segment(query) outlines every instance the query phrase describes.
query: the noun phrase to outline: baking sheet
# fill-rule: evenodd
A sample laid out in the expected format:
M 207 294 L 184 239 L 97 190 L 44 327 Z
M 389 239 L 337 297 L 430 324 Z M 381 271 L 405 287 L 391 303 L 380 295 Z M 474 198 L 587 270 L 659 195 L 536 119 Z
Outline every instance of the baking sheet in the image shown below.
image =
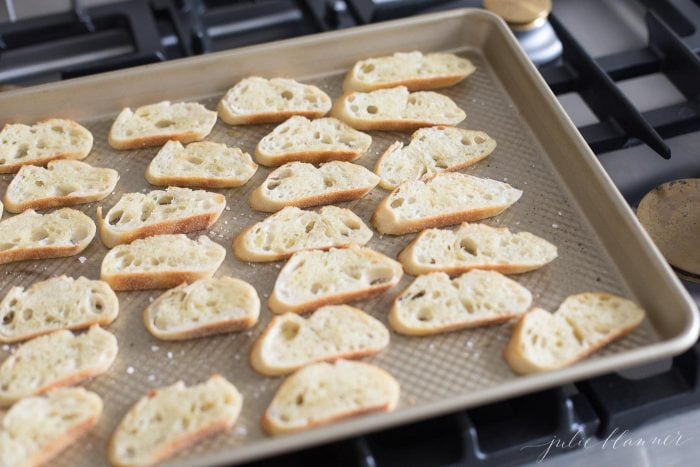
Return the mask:
M 649 265 L 668 282 L 656 286 L 686 308 L 660 309 L 645 296 L 633 264 L 614 258 L 611 240 L 586 210 L 590 205 L 561 165 L 561 157 L 584 158 L 592 156 L 581 151 L 563 155 L 544 148 L 541 123 L 529 116 L 521 100 L 529 96 L 554 108 L 542 83 L 538 89 L 523 79 L 521 92 L 514 98 L 511 75 L 499 60 L 510 55 L 522 60 L 501 23 L 483 12 L 460 11 L 464 24 L 490 31 L 511 46 L 495 58 L 492 50 L 458 39 L 433 49 L 454 51 L 472 60 L 478 70 L 464 82 L 442 91 L 468 113 L 460 127 L 485 131 L 499 143 L 492 155 L 463 172 L 501 180 L 525 191 L 520 201 L 500 215 L 484 221 L 488 225 L 532 232 L 557 245 L 560 257 L 538 271 L 512 277 L 533 292 L 534 305 L 553 311 L 567 295 L 585 291 L 604 291 L 629 297 L 646 306 L 651 318 L 630 335 L 595 354 L 588 362 L 557 373 L 521 378 L 512 373 L 500 355 L 512 331 L 512 323 L 430 337 L 411 338 L 392 333 L 389 349 L 367 360 L 388 370 L 402 384 L 400 404 L 395 413 L 363 417 L 324 429 L 275 439 L 265 436 L 258 421 L 282 379 L 257 375 L 246 362 L 251 346 L 272 317 L 266 303 L 283 262 L 252 264 L 237 261 L 230 249 L 231 241 L 244 227 L 264 219 L 268 214 L 252 211 L 247 204 L 248 195 L 271 171 L 263 166 L 243 188 L 216 190 L 226 196 L 228 206 L 219 220 L 205 235 L 226 247 L 227 257 L 216 275 L 231 275 L 254 284 L 263 303 L 260 321 L 252 331 L 171 343 L 157 341 L 142 325 L 142 310 L 163 291 L 119 292 L 120 316 L 108 329 L 119 337 L 120 353 L 109 373 L 85 384 L 104 398 L 105 406 L 99 425 L 52 462 L 55 466 L 105 465 L 108 438 L 129 407 L 150 389 L 174 383 L 179 378 L 192 385 L 218 372 L 234 383 L 244 396 L 243 412 L 232 431 L 209 439 L 171 459 L 174 464 L 187 465 L 236 462 L 373 429 L 506 397 L 681 351 L 697 338 L 697 321 L 692 308 L 642 232 L 636 232 L 625 206 L 615 199 L 604 178 L 588 180 L 588 190 L 614 208 L 620 217 L 610 227 L 613 239 L 640 236 Z M 62 96 L 69 106 L 56 106 L 52 116 L 75 115 L 93 133 L 95 144 L 86 163 L 118 169 L 121 178 L 115 191 L 106 200 L 76 207 L 94 218 L 97 204 L 109 209 L 126 192 L 155 190 L 144 180 L 145 169 L 159 148 L 116 152 L 106 144 L 109 129 L 124 94 L 114 93 L 120 79 L 129 87 L 128 78 L 112 73 L 101 77 L 78 80 L 95 87 L 101 80 L 109 82 L 103 102 L 96 103 L 90 117 L 91 101 L 72 100 L 68 92 L 43 96 L 49 104 Z M 97 237 L 83 253 L 69 258 L 2 265 L 0 295 L 14 285 L 26 285 L 60 274 L 98 278 L 101 261 L 107 251 Z M 256 144 L 274 125 L 230 127 L 219 121 L 207 140 L 237 146 L 252 154 Z M 319 86 L 334 99 L 340 96 L 344 71 L 333 67 L 310 78 L 297 70 L 285 74 Z M 380 297 L 352 303 L 386 323 L 391 300 L 414 279 L 406 274 L 398 286 Z M 379 155 L 394 141 L 408 142 L 411 134 L 371 131 L 373 142 L 369 153 L 355 162 L 372 169 Z M 415 236 L 380 236 L 377 232 L 367 246 L 394 258 Z M 388 192 L 377 187 L 363 199 L 337 205 L 351 209 L 368 224 L 374 208 Z M 203 97 L 183 92 L 183 88 L 168 88 L 165 96 L 173 100 L 197 99 L 213 110 L 226 89 L 222 88 Z M 403 22 L 405 32 L 413 24 L 441 28 L 447 13 Z M 362 37 L 366 42 L 374 34 L 379 44 L 397 22 L 383 28 L 372 26 Z M 577 135 L 560 114 L 548 113 L 571 132 L 553 135 L 566 142 Z M 3 108 L 0 95 L 0 114 L 3 122 L 27 116 L 12 114 L 13 104 Z M 42 90 L 51 86 L 22 91 L 28 98 L 42 99 Z M 197 68 L 197 60 L 184 60 L 178 66 Z M 13 347 L 0 347 L 0 361 L 9 355 Z M 5 191 L 12 175 L 0 178 L 0 189 Z M 350 67 L 359 51 L 353 49 L 345 60 Z M 265 60 L 265 47 L 257 47 L 259 60 Z M 172 64 L 161 65 L 161 73 L 172 72 Z M 111 102 L 111 115 L 98 110 Z M 317 36 L 321 43 L 334 35 Z M 421 47 L 418 43 L 404 45 L 409 49 Z M 595 161 L 586 161 L 595 173 Z M 153 75 L 159 67 L 148 67 Z

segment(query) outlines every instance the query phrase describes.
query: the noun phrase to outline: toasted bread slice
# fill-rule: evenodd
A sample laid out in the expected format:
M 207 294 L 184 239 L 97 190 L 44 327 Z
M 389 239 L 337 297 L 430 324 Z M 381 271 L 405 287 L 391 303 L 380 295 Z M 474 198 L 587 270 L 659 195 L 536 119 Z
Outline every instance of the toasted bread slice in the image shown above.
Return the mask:
M 8 186 L 4 198 L 4 202 L 9 212 L 17 213 L 29 209 L 43 209 L 87 203 L 103 199 L 113 191 L 119 178 L 118 171 L 108 168 L 101 168 L 93 167 L 86 163 L 73 160 L 55 160 L 48 163 L 47 168 L 30 165 L 23 166 Z
M 70 208 L 63 208 L 47 214 L 39 214 L 31 209 L 0 222 L 0 264 L 23 260 L 42 259 L 71 256 L 81 252 L 86 248 L 95 236 L 96 227 L 92 219 L 81 212 Z
M 645 311 L 631 301 L 618 296 L 602 293 L 583 293 L 568 297 L 554 314 L 538 308 L 531 310 L 521 317 L 503 354 L 505 359 L 514 371 L 520 374 L 526 374 L 561 369 L 585 358 L 600 348 L 632 331 L 644 320 Z
M 382 293 L 398 284 L 403 274 L 400 264 L 387 256 L 367 248 L 354 245 L 345 249 L 331 249 L 327 251 L 314 250 L 295 253 L 282 269 L 275 283 L 273 292 L 269 300 L 269 308 L 276 313 L 305 313 L 325 305 L 338 304 L 374 296 Z
M 105 282 L 80 277 L 76 279 L 65 276 L 59 276 L 32 284 L 29 288 L 12 287 L 0 303 L 0 343 L 14 343 L 62 329 L 78 330 L 97 325 L 106 326 L 115 320 L 119 312 L 119 303 L 116 295 Z
M 257 322 L 260 310 L 260 301 L 256 290 L 247 282 L 230 277 L 218 277 L 198 280 L 188 285 L 184 284 L 167 291 L 155 300 L 144 312 L 144 323 L 147 329 L 154 337 L 164 340 L 181 340 L 248 329 L 254 326 Z
M 451 86 L 457 84 L 475 71 L 475 67 L 468 59 L 462 58 L 450 53 L 432 53 L 424 54 L 418 51 L 411 52 L 398 52 L 388 56 L 365 59 L 357 62 L 346 76 L 343 87 L 344 91 L 367 91 L 398 86 L 405 86 L 411 91 L 437 89 Z
M 93 144 L 93 136 L 88 130 L 72 120 L 62 119 L 49 119 L 30 126 L 22 124 L 6 124 L 0 132 L 0 174 L 17 172 L 23 165 L 44 165 L 55 159 L 84 159 L 89 153 Z
M 189 283 L 200 279 L 212 277 L 225 259 L 226 249 L 203 235 L 195 241 L 182 234 L 160 235 L 137 240 L 129 244 L 119 245 L 108 252 L 102 262 L 100 279 L 106 281 L 114 291 L 172 288 L 185 282 Z
M 354 128 L 360 130 L 413 131 L 423 127 L 438 125 L 455 126 L 466 118 L 466 114 L 448 97 L 438 93 L 425 91 L 410 93 L 405 86 L 388 89 L 381 89 L 367 93 L 355 92 L 343 96 L 335 103 L 332 115 L 344 121 Z
M 0 466 L 37 467 L 45 464 L 64 449 L 75 442 L 95 425 L 102 412 L 103 404 L 99 396 L 82 388 L 60 388 L 43 396 L 31 397 L 21 400 L 5 413 L 0 426 Z
M 371 229 L 356 215 L 351 210 L 332 206 L 326 206 L 317 211 L 305 211 L 295 207 L 287 207 L 264 220 L 247 228 L 233 240 L 233 253 L 241 260 L 253 262 L 265 262 L 286 259 L 298 251 L 316 249 L 328 249 L 334 247 L 346 247 L 352 244 L 365 245 L 373 235 Z
M 303 84 L 290 79 L 278 78 L 267 79 L 260 77 L 252 76 L 242 80 L 229 90 L 219 103 L 218 108 L 219 117 L 226 123 L 233 125 L 275 123 L 281 122 L 292 116 L 297 115 L 313 118 L 320 118 L 331 110 L 332 102 L 328 95 L 315 86 Z
M 93 326 L 87 332 L 77 335 L 68 330 L 61 330 L 35 338 L 21 345 L 11 356 L 4 360 L 0 366 L 0 407 L 6 407 L 25 397 L 40 394 L 57 387 L 73 385 L 91 377 L 107 372 L 117 356 L 118 346 L 115 336 L 97 326 Z
M 394 190 L 400 183 L 410 180 L 418 180 L 446 171 L 456 171 L 474 164 L 490 155 L 496 146 L 496 141 L 483 132 L 468 130 L 453 127 L 437 126 L 417 130 L 412 136 L 409 145 L 405 147 L 401 142 L 396 142 L 387 149 L 377 162 L 374 170 L 377 175 L 381 177 L 380 186 L 388 190 Z
M 226 206 L 226 199 L 222 194 L 176 187 L 170 187 L 165 190 L 155 190 L 145 194 L 137 192 L 124 194 L 121 198 L 107 213 L 103 219 L 101 206 L 97 208 L 97 220 L 102 241 L 109 248 L 138 239 L 155 235 L 185 233 L 206 229 L 216 222 Z
M 403 182 L 380 203 L 373 214 L 371 221 L 377 230 L 382 234 L 401 235 L 419 231 L 427 228 L 447 226 L 467 221 L 474 221 L 498 215 L 518 200 L 523 192 L 514 188 L 506 183 L 484 178 L 479 178 L 455 172 L 443 172 L 428 179 Z
M 395 300 L 389 316 L 389 323 L 392 329 L 401 334 L 419 336 L 435 334 L 462 329 L 496 324 L 511 320 L 525 312 L 530 308 L 532 301 L 531 293 L 516 282 L 496 272 L 475 270 L 451 280 L 447 274 L 438 272 L 417 277 Z
M 273 435 L 287 434 L 314 428 L 359 415 L 375 412 L 385 412 L 393 410 L 398 403 L 400 392 L 399 384 L 388 372 L 376 366 L 354 361 L 339 360 L 334 363 L 319 362 L 302 368 L 290 376 L 282 383 L 264 414 L 262 424 L 265 431 Z
M 217 433 L 229 430 L 236 423 L 242 408 L 243 398 L 235 386 L 216 373 L 205 382 L 188 387 L 181 381 L 169 386 L 150 391 L 129 410 L 116 429 L 111 438 L 108 449 L 109 460 L 113 465 L 123 467 L 149 466 L 161 462 L 183 449 Z
M 512 233 L 506 228 L 496 228 L 481 224 L 463 223 L 456 231 L 435 229 L 429 229 L 422 232 L 399 254 L 398 259 L 402 264 L 406 272 L 412 275 L 426 274 L 432 272 L 445 272 L 451 276 L 475 269 L 493 270 L 505 274 L 519 274 L 540 268 L 557 258 L 557 247 L 545 240 L 528 232 Z
M 271 172 L 261 186 L 255 189 L 251 194 L 249 200 L 250 206 L 255 210 L 267 212 L 276 212 L 287 206 L 295 206 L 301 208 L 352 200 L 360 198 L 370 191 L 379 183 L 379 177 L 362 166 L 347 162 L 335 161 L 321 165 L 318 169 L 309 163 L 291 162 L 280 167 Z
M 288 374 L 306 365 L 320 361 L 332 361 L 342 358 L 346 359 L 359 358 L 376 354 L 389 345 L 389 332 L 381 322 L 360 310 L 346 305 L 320 307 L 306 319 L 294 313 L 288 313 L 274 318 L 254 345 L 250 355 L 250 363 L 254 370 L 264 375 L 273 376 Z
M 168 141 L 159 151 L 146 170 L 145 177 L 150 184 L 158 186 L 183 186 L 213 188 L 227 188 L 240 186 L 246 183 L 255 173 L 258 167 L 253 161 L 250 155 L 238 148 L 231 148 L 225 145 L 206 141 L 191 143 L 185 147 L 178 141 Z
M 132 149 L 162 145 L 171 139 L 185 143 L 203 140 L 212 131 L 217 119 L 217 114 L 198 103 L 189 103 L 181 102 L 172 104 L 168 101 L 163 101 L 158 103 L 142 106 L 133 111 L 128 107 L 123 109 L 117 117 L 112 126 L 108 138 L 109 145 L 116 149 Z
M 297 116 L 291 118 L 279 125 L 270 133 L 261 139 L 256 148 L 256 159 L 258 163 L 267 166 L 278 166 L 288 162 L 297 161 L 312 163 L 321 163 L 334 160 L 347 161 L 354 161 L 366 153 L 372 142 L 371 136 L 356 130 L 344 123 L 334 118 L 322 118 L 314 120 L 310 120 L 304 117 Z

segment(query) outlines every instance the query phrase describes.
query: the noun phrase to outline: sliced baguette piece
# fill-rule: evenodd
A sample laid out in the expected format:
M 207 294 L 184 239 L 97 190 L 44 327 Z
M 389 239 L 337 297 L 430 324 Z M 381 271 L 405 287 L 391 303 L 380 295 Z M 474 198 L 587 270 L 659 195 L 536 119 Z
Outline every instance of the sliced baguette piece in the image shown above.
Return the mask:
M 419 276 L 396 298 L 389 315 L 389 323 L 392 329 L 401 334 L 416 336 L 430 335 L 462 329 L 502 323 L 519 316 L 530 308 L 532 301 L 531 293 L 521 285 L 497 272 L 474 270 L 452 279 L 446 274 L 440 272 Z
M 533 309 L 522 316 L 516 326 L 503 354 L 506 361 L 516 373 L 525 374 L 556 370 L 566 367 L 587 357 L 592 353 L 635 329 L 644 320 L 645 311 L 628 299 L 609 294 L 592 292 L 573 295 L 567 298 L 553 314 L 538 308 Z
M 287 163 L 271 172 L 263 183 L 251 193 L 249 200 L 250 208 L 265 212 L 276 212 L 287 206 L 295 206 L 301 208 L 352 200 L 360 198 L 373 189 L 379 182 L 379 177 L 364 167 L 348 162 L 335 161 L 320 165 L 319 169 L 308 163 L 296 162 Z
M 138 239 L 154 235 L 186 233 L 207 229 L 217 221 L 226 206 L 226 200 L 223 195 L 202 190 L 193 190 L 186 188 L 170 187 L 165 190 L 155 190 L 145 194 L 138 192 L 124 194 L 103 218 L 101 205 L 97 209 L 97 220 L 102 241 L 109 248 Z
M 40 214 L 30 209 L 0 222 L 0 264 L 23 260 L 42 259 L 71 256 L 81 252 L 87 247 L 94 237 L 96 232 L 96 226 L 92 219 L 81 212 L 70 208 L 64 208 L 45 214 Z
M 339 359 L 353 359 L 374 355 L 388 346 L 390 337 L 387 329 L 381 322 L 360 310 L 346 305 L 322 306 L 306 319 L 294 313 L 289 313 L 274 317 L 264 332 L 255 343 L 250 355 L 250 364 L 255 371 L 267 376 L 276 376 L 290 373 L 306 365 L 320 361 L 333 361 Z
M 155 337 L 164 340 L 181 340 L 249 329 L 257 323 L 260 311 L 260 301 L 256 289 L 244 281 L 227 276 L 197 280 L 189 285 L 183 284 L 167 291 L 159 297 L 145 310 L 143 318 L 146 329 Z
M 26 398 L 13 405 L 3 416 L 0 426 L 0 465 L 4 467 L 37 467 L 43 464 L 47 466 L 49 461 L 67 447 L 74 443 L 96 424 L 102 412 L 103 406 L 101 398 L 96 394 L 81 388 L 61 388 L 50 392 L 46 395 Z
M 306 430 L 367 413 L 392 411 L 398 403 L 400 392 L 399 383 L 386 371 L 373 365 L 353 361 L 339 360 L 334 363 L 321 362 L 306 366 L 291 375 L 282 383 L 265 412 L 262 421 L 263 430 L 272 435 L 287 434 Z
M 334 104 L 333 115 L 358 130 L 413 131 L 423 127 L 438 125 L 455 126 L 466 118 L 465 112 L 461 109 L 448 97 L 438 93 L 426 91 L 410 93 L 404 85 L 389 89 L 381 89 L 367 93 L 355 92 L 343 96 Z
M 93 144 L 93 136 L 88 130 L 72 120 L 62 119 L 48 119 L 30 126 L 22 124 L 6 124 L 0 132 L 0 174 L 17 172 L 23 165 L 44 165 L 53 160 L 60 159 L 84 159 L 89 154 Z
M 168 141 L 159 151 L 146 170 L 145 177 L 150 184 L 158 186 L 184 186 L 214 188 L 229 188 L 243 185 L 256 173 L 258 166 L 253 161 L 250 155 L 238 148 L 232 148 L 222 144 L 204 141 L 191 143 L 185 147 L 178 141 Z
M 411 52 L 398 52 L 393 55 L 366 59 L 357 62 L 346 76 L 343 86 L 344 91 L 367 91 L 398 86 L 405 86 L 411 91 L 437 89 L 451 86 L 457 84 L 475 71 L 475 67 L 469 59 L 462 58 L 450 53 L 432 53 L 424 54 L 418 51 Z
M 417 180 L 446 171 L 457 171 L 474 164 L 490 155 L 496 147 L 496 141 L 483 132 L 443 126 L 437 126 L 417 130 L 411 137 L 409 145 L 404 147 L 402 142 L 395 142 L 387 149 L 377 162 L 374 170 L 377 175 L 381 177 L 380 186 L 388 190 L 393 190 L 402 182 L 410 180 Z
M 382 293 L 398 284 L 403 274 L 401 265 L 389 257 L 368 248 L 353 245 L 348 248 L 340 249 L 302 251 L 294 254 L 281 270 L 268 303 L 270 310 L 276 313 L 305 313 L 325 305 L 338 304 L 371 297 Z
M 415 180 L 404 182 L 391 192 L 377 207 L 371 219 L 372 223 L 381 234 L 402 235 L 433 227 L 442 227 L 468 221 L 474 221 L 498 215 L 518 200 L 522 196 L 522 191 L 514 188 L 506 183 L 486 178 L 479 178 L 455 172 L 444 172 L 424 180 Z
M 214 374 L 205 382 L 187 387 L 181 380 L 170 386 L 152 390 L 135 404 L 126 414 L 111 437 L 108 449 L 108 456 L 111 463 L 116 466 L 149 466 L 160 462 L 207 437 L 229 430 L 236 423 L 242 408 L 243 398 L 235 386 L 218 374 Z
M 168 140 L 175 140 L 185 143 L 202 140 L 212 131 L 217 119 L 217 114 L 198 103 L 192 103 L 163 101 L 158 103 L 142 106 L 133 111 L 128 107 L 123 109 L 117 117 L 110 130 L 108 141 L 111 147 L 122 150 L 164 145 Z
M 432 272 L 444 272 L 453 276 L 475 269 L 492 270 L 505 274 L 519 274 L 540 268 L 557 258 L 557 247 L 545 240 L 528 232 L 511 233 L 508 228 L 498 228 L 476 223 L 463 223 L 456 231 L 436 229 L 429 229 L 422 232 L 399 254 L 398 259 L 407 273 L 413 275 L 426 274 Z
M 326 206 L 317 211 L 307 211 L 294 207 L 286 207 L 262 221 L 247 228 L 233 240 L 233 253 L 241 260 L 252 262 L 266 262 L 286 259 L 298 251 L 316 249 L 328 249 L 334 247 L 346 247 L 352 244 L 365 245 L 373 235 L 371 229 L 356 215 L 351 210 L 332 206 Z
M 55 160 L 48 163 L 47 168 L 30 165 L 23 166 L 9 184 L 4 197 L 4 202 L 9 212 L 16 213 L 29 209 L 43 209 L 87 203 L 103 199 L 113 191 L 119 178 L 119 173 L 115 169 L 93 167 L 86 163 L 73 160 Z
M 129 244 L 118 245 L 107 253 L 102 262 L 100 279 L 108 283 L 113 290 L 139 290 L 172 288 L 185 282 L 190 283 L 200 279 L 212 277 L 225 259 L 226 249 L 203 235 L 195 241 L 182 234 L 160 235 L 137 240 Z
M 75 334 L 68 330 L 61 330 L 29 340 L 17 348 L 0 366 L 0 407 L 6 407 L 25 397 L 40 394 L 57 387 L 75 385 L 86 379 L 107 372 L 117 356 L 118 346 L 116 337 L 98 326 L 94 326 L 82 334 Z
M 288 162 L 297 161 L 312 163 L 321 163 L 334 160 L 353 161 L 365 154 L 371 145 L 372 139 L 368 134 L 355 130 L 345 123 L 333 118 L 322 118 L 314 120 L 310 120 L 304 117 L 295 116 L 278 125 L 273 131 L 262 138 L 256 147 L 255 155 L 258 163 L 267 166 L 278 166 Z
M 107 283 L 82 277 L 75 279 L 62 275 L 32 284 L 29 288 L 12 287 L 0 303 L 0 343 L 14 343 L 62 329 L 78 330 L 97 325 L 107 326 L 117 318 L 119 311 L 119 305 L 117 297 Z
M 313 118 L 320 118 L 330 111 L 332 104 L 330 97 L 316 86 L 303 84 L 290 79 L 278 78 L 266 79 L 261 77 L 253 76 L 239 81 L 233 88 L 229 89 L 218 105 L 219 118 L 226 123 L 232 125 L 271 123 L 281 122 L 292 116 L 297 115 Z

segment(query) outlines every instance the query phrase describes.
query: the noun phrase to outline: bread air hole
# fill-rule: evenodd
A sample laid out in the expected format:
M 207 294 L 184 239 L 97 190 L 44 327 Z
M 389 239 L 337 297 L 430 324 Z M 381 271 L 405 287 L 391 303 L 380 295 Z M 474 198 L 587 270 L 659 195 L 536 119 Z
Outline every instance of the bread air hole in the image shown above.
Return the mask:
M 281 182 L 282 181 L 277 180 L 273 180 L 268 183 L 267 188 L 269 190 L 274 190 L 280 186 Z
M 342 221 L 344 225 L 352 230 L 358 230 L 361 228 L 361 224 L 358 220 L 354 219 L 343 219 L 343 221 Z
M 324 186 L 328 188 L 334 186 L 334 180 L 328 177 L 327 177 L 325 178 L 324 179 Z
M 286 90 L 281 93 L 281 97 L 286 100 L 291 100 L 294 96 L 294 95 L 291 91 L 287 90 Z
M 417 319 L 422 322 L 424 322 L 431 321 L 433 317 L 432 312 L 430 308 L 423 308 L 418 312 L 417 317 Z
M 474 139 L 477 144 L 481 144 L 485 143 L 486 140 L 482 137 L 480 136 L 476 136 Z
M 18 147 L 15 157 L 19 159 L 26 157 L 28 153 L 28 146 L 24 144 Z
M 300 406 L 304 404 L 304 395 L 299 393 L 295 399 L 295 401 L 296 405 Z
M 57 188 L 57 194 L 60 196 L 66 196 L 79 190 L 79 187 L 75 185 L 65 184 L 60 184 Z
M 25 321 L 30 321 L 33 316 L 33 310 L 28 308 L 29 309 L 24 309 L 22 313 L 22 319 Z
M 156 122 L 155 126 L 158 128 L 166 128 L 171 127 L 175 125 L 175 122 L 171 120 L 160 120 Z
M 316 294 L 320 291 L 322 290 L 322 285 L 319 283 L 316 282 L 311 285 L 311 292 L 312 294 Z
M 366 109 L 367 113 L 372 114 L 376 114 L 378 113 L 378 109 L 377 106 L 372 105 L 368 105 Z
M 469 146 L 473 143 L 468 138 L 464 137 L 461 141 L 462 145 L 467 146 Z
M 281 335 L 285 340 L 290 341 L 296 338 L 300 330 L 300 326 L 296 323 L 291 322 L 287 322 L 282 325 L 281 331 Z
M 404 199 L 402 198 L 397 198 L 390 203 L 390 206 L 393 208 L 398 208 L 403 205 L 404 201 Z
M 3 325 L 8 325 L 12 323 L 14 321 L 15 315 L 14 311 L 11 311 L 5 315 L 2 320 Z
M 305 227 L 305 231 L 306 233 L 310 233 L 313 229 L 315 225 L 315 221 L 312 221 L 308 223 L 307 224 Z
M 476 256 L 477 252 L 477 247 L 471 239 L 466 238 L 462 239 L 461 238 L 459 245 L 461 250 L 462 250 L 470 255 L 475 256 Z
M 425 296 L 425 291 L 421 291 L 409 297 L 410 298 L 408 299 L 412 301 L 422 297 Z
M 111 213 L 110 214 L 108 220 L 108 224 L 112 225 L 116 225 L 120 221 L 123 216 L 124 212 L 123 210 L 118 210 Z
M 51 126 L 51 131 L 54 131 L 52 132 L 62 134 L 64 133 L 64 129 L 60 126 L 53 126 L 52 128 Z
M 194 165 L 199 165 L 203 163 L 203 161 L 201 158 L 194 156 L 190 156 L 185 159 L 188 161 L 188 162 Z
M 40 242 L 48 238 L 49 237 L 49 233 L 43 228 L 36 228 L 32 230 L 31 236 L 31 240 L 35 242 Z

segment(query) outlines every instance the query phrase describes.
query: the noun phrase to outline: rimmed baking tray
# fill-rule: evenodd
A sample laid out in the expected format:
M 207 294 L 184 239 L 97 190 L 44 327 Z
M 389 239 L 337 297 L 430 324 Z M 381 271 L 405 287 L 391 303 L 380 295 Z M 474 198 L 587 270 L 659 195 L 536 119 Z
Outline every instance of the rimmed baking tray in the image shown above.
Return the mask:
M 517 395 L 677 354 L 694 344 L 698 336 L 697 309 L 634 216 L 507 28 L 497 17 L 480 10 L 458 10 L 246 48 L 9 92 L 0 95 L 0 122 L 29 122 L 48 117 L 72 117 L 93 131 L 96 143 L 87 163 L 116 168 L 121 176 L 116 192 L 100 203 L 110 208 L 124 192 L 150 190 L 142 174 L 158 148 L 129 151 L 113 151 L 105 141 L 114 115 L 124 106 L 136 106 L 163 100 L 199 100 L 212 109 L 226 90 L 240 78 L 251 75 L 291 77 L 319 85 L 334 98 L 340 96 L 343 73 L 358 59 L 401 51 L 452 51 L 472 59 L 478 70 L 464 82 L 443 91 L 468 113 L 462 127 L 484 130 L 496 139 L 499 146 L 489 158 L 466 170 L 471 174 L 504 180 L 525 192 L 520 202 L 486 223 L 536 233 L 559 246 L 559 258 L 541 270 L 514 277 L 533 292 L 535 305 L 552 310 L 569 294 L 585 291 L 607 291 L 633 298 L 648 311 L 648 319 L 633 333 L 573 367 L 552 373 L 521 377 L 512 373 L 500 356 L 513 326 L 509 324 L 424 338 L 410 338 L 392 334 L 390 348 L 369 360 L 391 372 L 402 384 L 400 407 L 393 413 L 367 416 L 292 436 L 269 438 L 260 429 L 259 418 L 282 379 L 261 377 L 251 370 L 246 360 L 252 344 L 272 316 L 264 305 L 259 323 L 252 331 L 175 343 L 160 342 L 151 337 L 142 325 L 142 311 L 161 291 L 119 292 L 121 315 L 109 329 L 119 337 L 120 355 L 110 372 L 86 385 L 104 398 L 105 411 L 97 427 L 51 463 L 58 466 L 98 465 L 106 463 L 105 448 L 111 433 L 128 408 L 150 389 L 182 379 L 189 384 L 203 380 L 216 371 L 235 383 L 246 399 L 240 420 L 231 432 L 207 440 L 171 460 L 174 465 L 201 465 L 234 463 L 295 449 Z M 228 248 L 227 257 L 218 274 L 229 274 L 253 283 L 264 302 L 268 298 L 281 264 L 247 264 L 234 259 L 229 243 L 246 226 L 267 216 L 249 209 L 246 198 L 270 171 L 262 167 L 246 186 L 224 191 L 229 207 L 207 235 Z M 81 255 L 65 259 L 25 262 L 2 266 L 0 292 L 59 274 L 97 278 L 106 249 L 97 238 Z M 218 122 L 208 140 L 239 146 L 252 154 L 257 141 L 274 126 L 231 127 Z M 392 298 L 413 279 L 406 275 L 399 286 L 383 296 L 355 304 L 385 322 Z M 370 168 L 384 149 L 395 140 L 408 141 L 409 134 L 374 132 L 371 151 L 356 162 Z M 375 235 L 369 246 L 394 257 L 414 236 L 392 237 Z M 377 188 L 362 200 L 344 203 L 367 221 L 386 192 Z M 97 203 L 78 207 L 93 217 Z M 12 176 L 6 175 L 0 179 L 0 189 L 4 190 Z M 11 349 L 0 351 L 3 359 Z

